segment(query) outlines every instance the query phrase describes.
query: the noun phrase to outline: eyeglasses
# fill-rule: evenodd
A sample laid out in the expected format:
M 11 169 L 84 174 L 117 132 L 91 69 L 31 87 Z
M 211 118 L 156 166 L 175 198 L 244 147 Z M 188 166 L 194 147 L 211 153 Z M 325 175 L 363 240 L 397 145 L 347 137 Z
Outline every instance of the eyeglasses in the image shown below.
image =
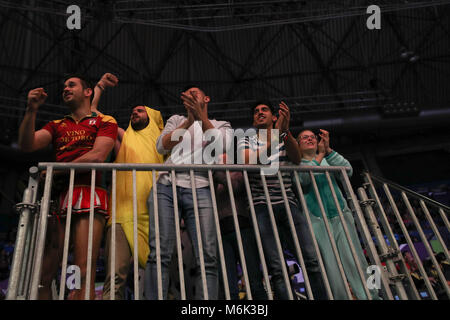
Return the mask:
M 302 136 L 301 137 L 300 135 L 299 140 L 308 140 L 306 139 L 311 138 L 313 140 L 317 140 L 317 135 L 304 135 Z

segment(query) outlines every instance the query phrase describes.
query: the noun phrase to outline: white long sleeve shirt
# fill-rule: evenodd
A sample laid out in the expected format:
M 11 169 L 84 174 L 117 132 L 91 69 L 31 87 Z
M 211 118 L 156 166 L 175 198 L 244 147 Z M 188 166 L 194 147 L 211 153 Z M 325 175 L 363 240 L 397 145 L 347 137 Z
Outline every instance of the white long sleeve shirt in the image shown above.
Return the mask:
M 203 158 L 204 148 L 213 142 L 207 140 L 203 132 L 200 121 L 196 121 L 185 131 L 174 132 L 171 138 L 178 141 L 178 136 L 182 136 L 183 140 L 174 147 L 171 151 L 164 149 L 162 142 L 163 137 L 179 127 L 187 118 L 181 115 L 173 115 L 168 120 L 161 134 L 157 140 L 157 151 L 162 154 L 171 154 L 164 163 L 167 164 L 206 164 Z M 233 131 L 229 122 L 225 121 L 210 120 L 215 129 L 210 132 L 217 139 L 222 140 L 222 147 L 219 151 L 222 153 L 227 149 L 233 141 Z M 191 181 L 189 171 L 180 171 L 176 173 L 176 185 L 185 188 L 191 188 Z M 209 186 L 208 171 L 194 171 L 195 183 L 195 187 L 198 188 Z M 159 173 L 158 183 L 169 185 L 172 183 L 170 175 L 166 170 Z

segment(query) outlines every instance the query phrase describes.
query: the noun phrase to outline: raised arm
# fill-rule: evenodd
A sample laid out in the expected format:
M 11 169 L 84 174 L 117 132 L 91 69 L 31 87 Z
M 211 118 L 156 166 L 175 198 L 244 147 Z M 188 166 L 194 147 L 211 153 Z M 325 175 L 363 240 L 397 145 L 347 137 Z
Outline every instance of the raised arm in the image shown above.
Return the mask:
M 329 132 L 325 130 L 321 129 L 320 130 L 320 136 L 324 142 L 325 150 L 325 158 L 329 165 L 332 166 L 343 166 L 351 169 L 348 172 L 347 170 L 348 176 L 352 176 L 353 170 L 351 165 L 350 162 L 341 155 L 332 149 L 331 149 L 330 145 L 330 141 Z
M 50 144 L 52 140 L 52 136 L 49 131 L 42 129 L 35 132 L 35 125 L 36 117 L 38 109 L 45 101 L 47 97 L 47 94 L 43 88 L 37 88 L 32 90 L 28 93 L 27 106 L 25 114 L 21 124 L 19 130 L 18 144 L 20 149 L 26 152 L 31 152 L 45 147 Z
M 181 129 L 186 130 L 193 124 L 194 120 L 192 113 L 188 111 L 188 118 L 180 123 L 179 118 L 181 116 L 172 116 L 167 122 L 163 130 L 157 140 L 157 151 L 161 154 L 166 154 L 170 153 L 175 146 L 182 141 L 182 136 L 178 139 L 172 139 L 172 136 L 177 129 Z
M 318 152 L 315 158 L 315 159 L 318 163 L 320 165 L 322 161 L 325 156 L 326 152 L 325 147 L 325 140 L 322 138 L 320 142 L 319 142 L 317 146 L 318 148 Z
M 103 92 L 109 87 L 113 87 L 117 85 L 118 83 L 118 78 L 114 75 L 110 73 L 105 73 L 101 78 L 96 85 L 94 89 L 94 97 L 91 103 L 91 111 L 98 113 L 100 112 L 98 109 L 99 102 Z
M 114 148 L 114 152 L 117 157 L 117 155 L 120 149 L 121 143 L 125 132 L 126 131 L 119 127 L 118 128 L 118 132 L 117 137 L 115 141 Z
M 279 105 L 280 109 L 279 112 L 280 115 L 275 127 L 280 130 L 286 147 L 287 157 L 288 155 L 289 160 L 295 164 L 299 164 L 301 160 L 301 154 L 296 140 L 290 132 L 289 130 L 290 118 L 290 111 L 288 106 L 282 101 Z

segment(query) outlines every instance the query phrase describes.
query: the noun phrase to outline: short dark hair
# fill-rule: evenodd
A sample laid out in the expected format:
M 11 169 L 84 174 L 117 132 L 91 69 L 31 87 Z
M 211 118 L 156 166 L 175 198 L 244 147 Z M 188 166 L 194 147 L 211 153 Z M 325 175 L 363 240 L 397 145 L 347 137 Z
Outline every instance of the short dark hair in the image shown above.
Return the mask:
M 93 90 L 94 88 L 94 87 L 92 83 L 85 75 L 76 73 L 69 73 L 71 74 L 66 74 L 63 79 L 63 83 L 65 83 L 68 79 L 72 78 L 76 78 L 80 79 L 80 80 L 84 90 L 85 89 L 89 88 Z
M 130 106 L 130 111 L 132 112 L 134 109 L 135 108 L 139 106 L 146 107 L 146 105 L 144 104 L 134 104 Z
M 268 106 L 271 111 L 273 115 L 277 115 L 275 114 L 275 110 L 271 102 L 267 99 L 263 99 L 256 101 L 257 102 L 251 104 L 251 110 L 250 110 L 252 115 L 253 115 L 255 108 L 259 105 L 264 105 Z
M 184 86 L 182 90 L 182 92 L 184 92 L 188 91 L 188 90 L 193 88 L 197 88 L 202 91 L 205 95 L 205 96 L 207 95 L 205 91 L 199 86 L 197 84 L 191 83 L 189 84 Z

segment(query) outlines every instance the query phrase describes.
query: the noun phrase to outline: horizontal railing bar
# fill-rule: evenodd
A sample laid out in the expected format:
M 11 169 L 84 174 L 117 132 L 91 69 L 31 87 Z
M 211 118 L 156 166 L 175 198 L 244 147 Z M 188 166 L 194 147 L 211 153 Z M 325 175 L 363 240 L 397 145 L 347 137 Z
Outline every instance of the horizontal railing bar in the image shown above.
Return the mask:
M 372 179 L 380 183 L 385 183 L 387 184 L 394 189 L 399 190 L 397 191 L 402 191 L 409 195 L 424 201 L 434 206 L 445 209 L 446 210 L 450 210 L 450 207 L 438 202 L 412 190 L 397 184 L 384 178 L 379 177 L 374 175 L 370 173 L 368 173 Z
M 175 170 L 186 171 L 193 170 L 198 171 L 219 170 L 242 171 L 240 170 L 255 171 L 271 168 L 271 166 L 263 165 L 223 164 L 212 165 L 200 164 L 189 165 L 183 164 L 165 164 L 123 163 L 71 163 L 49 162 L 40 162 L 38 165 L 39 169 L 45 169 L 50 166 L 54 168 L 54 170 L 66 170 L 75 169 L 84 170 L 88 169 L 103 170 L 110 170 L 115 169 L 121 171 L 129 171 L 133 170 L 142 171 L 152 171 L 150 170 L 163 171 Z M 290 165 L 288 166 L 281 166 L 278 168 L 282 171 L 312 171 L 316 172 L 329 171 L 339 171 L 343 169 L 350 170 L 348 167 L 334 166 L 327 167 Z

